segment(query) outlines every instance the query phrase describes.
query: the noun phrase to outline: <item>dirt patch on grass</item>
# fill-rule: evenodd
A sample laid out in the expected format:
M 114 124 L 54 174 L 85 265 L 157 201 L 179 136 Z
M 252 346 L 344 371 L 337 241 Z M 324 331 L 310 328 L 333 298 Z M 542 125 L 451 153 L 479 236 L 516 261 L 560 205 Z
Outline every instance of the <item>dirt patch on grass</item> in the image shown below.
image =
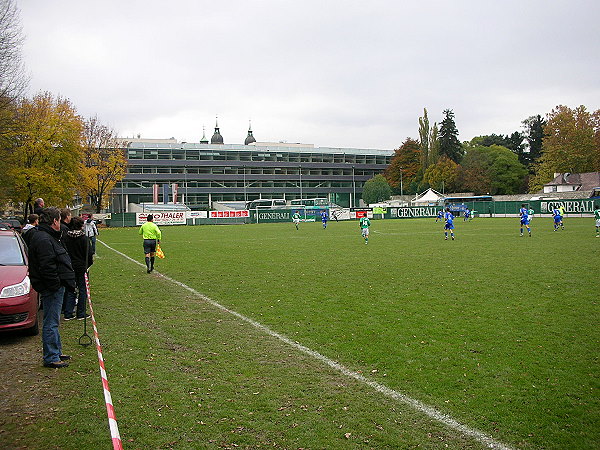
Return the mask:
M 54 379 L 58 376 L 57 369 L 43 368 L 42 361 L 41 336 L 25 336 L 14 331 L 14 333 L 0 333 L 0 397 L 2 401 L 0 405 L 0 448 L 31 448 L 36 443 L 28 441 L 27 436 L 31 436 L 31 428 L 39 421 L 50 417 L 56 404 L 56 400 L 52 388 Z

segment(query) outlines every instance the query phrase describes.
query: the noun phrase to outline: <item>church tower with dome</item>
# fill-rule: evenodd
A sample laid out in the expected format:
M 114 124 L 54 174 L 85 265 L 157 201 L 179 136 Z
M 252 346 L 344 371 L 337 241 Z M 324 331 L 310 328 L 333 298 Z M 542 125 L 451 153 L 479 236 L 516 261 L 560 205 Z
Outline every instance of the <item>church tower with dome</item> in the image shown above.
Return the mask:
M 217 117 L 215 126 L 215 130 L 213 135 L 211 139 L 211 144 L 224 144 L 223 138 L 220 133 L 218 123 L 218 117 Z
M 200 141 L 200 144 L 207 144 L 209 143 L 208 140 L 205 135 L 205 128 L 203 125 L 203 135 Z
M 251 127 L 251 122 L 249 122 L 248 136 L 246 138 L 244 144 L 247 145 L 257 142 L 253 135 L 253 133 Z

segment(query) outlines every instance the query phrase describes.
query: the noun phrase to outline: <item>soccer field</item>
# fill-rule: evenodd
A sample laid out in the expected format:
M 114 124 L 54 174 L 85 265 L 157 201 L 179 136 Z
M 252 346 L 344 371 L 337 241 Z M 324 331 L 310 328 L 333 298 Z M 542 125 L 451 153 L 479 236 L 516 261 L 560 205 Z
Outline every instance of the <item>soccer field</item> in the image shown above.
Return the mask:
M 330 222 L 325 231 L 319 223 L 302 223 L 298 232 L 291 223 L 226 226 L 162 227 L 165 260 L 157 260 L 156 270 L 230 309 L 384 387 L 418 401 L 466 426 L 512 448 L 595 448 L 600 440 L 598 307 L 600 239 L 595 239 L 593 219 L 565 219 L 566 231 L 552 232 L 552 219 L 534 218 L 531 237 L 519 237 L 519 219 L 479 219 L 469 222 L 456 221 L 456 241 L 443 241 L 443 224 L 430 219 L 372 221 L 369 245 L 364 244 L 357 222 Z M 91 270 L 94 311 L 107 356 L 107 368 L 122 436 L 136 446 L 208 446 L 340 448 L 351 446 L 373 447 L 480 448 L 485 444 L 408 405 L 343 374 L 234 315 L 228 314 L 178 285 L 133 263 L 112 249 L 143 263 L 142 241 L 136 229 L 108 229 L 100 235 L 99 256 Z

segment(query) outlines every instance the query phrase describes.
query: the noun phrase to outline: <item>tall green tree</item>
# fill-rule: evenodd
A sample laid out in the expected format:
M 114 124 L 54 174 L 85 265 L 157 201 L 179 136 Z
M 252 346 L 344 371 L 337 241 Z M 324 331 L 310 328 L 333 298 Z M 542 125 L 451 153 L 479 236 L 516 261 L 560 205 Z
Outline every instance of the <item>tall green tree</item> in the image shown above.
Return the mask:
M 497 145 L 506 146 L 506 137 L 503 135 L 492 134 L 488 135 L 476 136 L 468 143 L 473 146 L 483 146 L 488 147 L 493 145 Z
M 430 131 L 429 140 L 429 153 L 428 157 L 429 163 L 428 165 L 432 165 L 437 163 L 439 159 L 440 155 L 440 151 L 439 132 L 438 126 L 435 121 L 434 124 Z
M 456 163 L 459 163 L 463 155 L 463 149 L 458 137 L 459 133 L 455 123 L 453 111 L 449 109 L 443 110 L 444 118 L 441 123 L 439 134 L 439 144 L 440 142 L 439 150 L 440 156 L 445 156 L 447 157 Z
M 524 132 L 522 133 L 527 144 L 520 161 L 530 169 L 530 173 L 533 173 L 533 163 L 541 157 L 543 149 L 544 131 L 546 124 L 546 120 L 540 115 L 534 115 L 522 121 Z
M 362 197 L 364 202 L 368 204 L 376 203 L 388 200 L 391 196 L 391 188 L 384 176 L 380 174 L 369 180 L 364 184 L 363 189 Z
M 471 147 L 483 146 L 488 147 L 495 145 L 507 148 L 517 155 L 521 163 L 526 164 L 525 160 L 527 153 L 524 154 L 525 149 L 523 133 L 516 131 L 509 135 L 495 134 L 474 137 L 471 141 L 463 144 L 464 150 L 466 151 Z
M 411 138 L 407 138 L 400 147 L 396 149 L 389 166 L 385 169 L 384 176 L 395 193 L 411 193 L 410 186 L 416 179 L 418 173 L 421 167 L 421 151 L 419 142 Z M 402 182 L 402 191 L 401 188 L 401 180 Z
M 600 171 L 600 120 L 600 110 L 590 113 L 583 105 L 573 109 L 566 106 L 559 105 L 548 114 L 548 118 L 544 131 L 542 154 L 535 167 L 535 176 L 530 179 L 530 192 L 536 192 L 541 189 L 544 184 L 552 180 L 554 173 L 578 173 Z
M 478 194 L 498 194 L 502 195 L 519 193 L 524 178 L 527 174 L 527 170 L 524 165 L 519 162 L 517 154 L 505 147 L 497 145 L 489 146 L 475 146 L 469 147 L 462 161 L 459 182 L 462 189 Z
M 11 149 L 4 152 L 2 163 L 8 185 L 9 198 L 14 202 L 24 204 L 24 217 L 32 210 L 33 199 L 43 197 L 48 205 L 65 205 L 71 203 L 78 186 L 82 155 L 81 145 L 83 125 L 73 106 L 68 100 L 54 97 L 49 93 L 39 93 L 32 99 L 21 99 L 16 109 L 17 129 L 11 131 L 9 138 Z
M 429 164 L 429 154 L 430 132 L 429 122 L 427 110 L 428 109 L 424 108 L 424 113 L 423 117 L 419 117 L 419 131 L 421 158 L 421 164 L 424 172 Z

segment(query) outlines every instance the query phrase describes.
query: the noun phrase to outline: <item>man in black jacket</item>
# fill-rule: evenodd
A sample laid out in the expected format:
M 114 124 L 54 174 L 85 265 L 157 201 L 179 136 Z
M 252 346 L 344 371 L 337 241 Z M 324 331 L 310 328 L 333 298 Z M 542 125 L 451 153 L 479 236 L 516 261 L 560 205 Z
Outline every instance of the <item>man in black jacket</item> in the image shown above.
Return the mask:
M 34 210 L 33 212 L 39 216 L 43 210 L 44 208 L 44 200 L 41 198 L 37 198 L 34 203 Z
M 61 235 L 59 239 L 61 243 L 68 253 L 68 249 L 65 244 L 67 233 L 72 229 L 71 226 L 72 215 L 70 209 L 65 207 L 65 208 L 60 209 L 60 231 Z M 65 291 L 63 301 L 61 313 L 67 316 L 66 308 L 69 300 L 69 296 L 68 291 Z
M 86 314 L 87 288 L 85 281 L 85 274 L 93 262 L 93 254 L 90 242 L 83 228 L 84 222 L 81 217 L 73 217 L 71 220 L 72 230 L 67 232 L 66 236 L 62 238 L 72 262 L 75 275 L 78 292 L 76 318 L 80 320 L 90 316 Z M 64 315 L 66 321 L 75 318 L 74 314 L 76 294 L 75 292 L 67 291 L 67 301 Z
M 51 207 L 43 210 L 40 216 L 39 230 L 31 236 L 29 248 L 29 270 L 31 282 L 34 289 L 39 292 L 43 304 L 44 316 L 42 333 L 43 355 L 43 363 L 45 367 L 59 368 L 68 366 L 69 356 L 63 355 L 59 330 L 60 316 L 65 289 L 75 290 L 75 276 L 68 253 L 60 242 L 60 212 L 57 208 Z

